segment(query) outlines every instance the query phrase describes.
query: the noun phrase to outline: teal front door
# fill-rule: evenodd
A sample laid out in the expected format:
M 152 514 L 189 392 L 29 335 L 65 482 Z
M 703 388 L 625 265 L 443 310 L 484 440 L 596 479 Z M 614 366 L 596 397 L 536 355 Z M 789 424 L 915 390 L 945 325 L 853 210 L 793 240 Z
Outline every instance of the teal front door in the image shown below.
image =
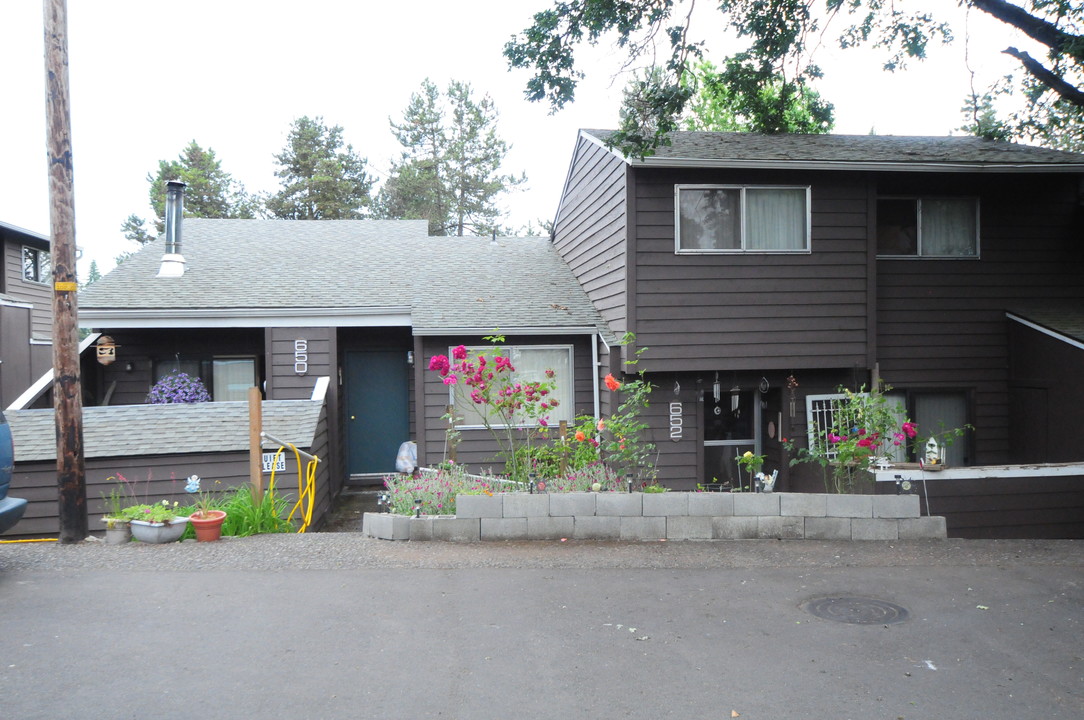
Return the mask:
M 347 351 L 344 358 L 345 420 L 347 451 L 347 470 L 350 475 L 394 472 L 396 456 L 401 443 L 412 439 L 409 435 L 409 369 L 406 350 L 380 350 L 376 351 Z

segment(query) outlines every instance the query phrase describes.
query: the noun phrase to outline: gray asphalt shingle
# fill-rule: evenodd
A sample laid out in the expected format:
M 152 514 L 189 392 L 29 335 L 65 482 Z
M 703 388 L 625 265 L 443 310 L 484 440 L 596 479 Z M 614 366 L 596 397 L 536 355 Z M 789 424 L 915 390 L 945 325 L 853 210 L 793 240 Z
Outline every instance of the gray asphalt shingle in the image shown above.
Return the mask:
M 672 145 L 659 147 L 646 162 L 689 161 L 709 161 L 873 164 L 904 166 L 911 164 L 974 165 L 1084 165 L 1084 155 L 968 136 L 822 135 L 701 132 L 674 132 L 669 135 Z M 586 134 L 604 143 L 614 130 L 583 130 Z
M 88 458 L 101 457 L 122 457 L 212 452 L 247 451 L 249 447 L 248 402 L 209 402 L 196 404 L 134 405 L 98 407 L 84 407 L 83 413 L 84 456 Z M 309 400 L 271 400 L 262 402 L 263 429 L 272 436 L 306 450 L 312 445 L 323 403 Z M 16 462 L 52 460 L 56 457 L 56 438 L 55 417 L 53 409 L 9 411 L 5 412 L 14 438 Z M 264 442 L 265 447 L 278 448 L 274 443 Z
M 316 221 L 184 219 L 181 250 L 187 265 L 182 278 L 155 278 L 163 251 L 162 241 L 151 243 L 79 295 L 80 309 L 97 311 L 152 310 L 277 310 L 329 308 L 410 312 L 416 333 L 423 334 L 462 329 L 595 328 L 606 332 L 604 322 L 547 238 L 427 237 L 426 221 Z

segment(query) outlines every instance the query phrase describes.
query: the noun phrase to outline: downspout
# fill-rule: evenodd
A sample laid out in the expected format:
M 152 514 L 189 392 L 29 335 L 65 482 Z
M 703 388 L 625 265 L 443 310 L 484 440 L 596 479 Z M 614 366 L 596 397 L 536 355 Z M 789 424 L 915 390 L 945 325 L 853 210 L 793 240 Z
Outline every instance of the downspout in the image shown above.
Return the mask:
M 598 347 L 599 342 L 605 342 L 600 332 L 598 335 L 593 337 L 591 346 L 592 350 L 592 381 L 593 403 L 594 416 L 596 423 L 601 419 L 599 370 L 600 370 Z

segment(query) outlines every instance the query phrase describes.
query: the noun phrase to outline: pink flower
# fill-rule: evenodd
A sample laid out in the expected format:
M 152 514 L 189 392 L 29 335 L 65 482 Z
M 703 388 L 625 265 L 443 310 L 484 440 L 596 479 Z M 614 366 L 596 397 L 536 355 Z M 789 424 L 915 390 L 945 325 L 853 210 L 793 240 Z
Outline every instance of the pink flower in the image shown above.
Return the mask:
M 905 434 L 910 438 L 915 438 L 917 434 L 917 428 L 915 423 L 911 422 L 906 422 L 902 424 L 902 429 Z
M 454 375 L 450 375 L 443 378 L 443 383 L 448 386 L 455 385 L 457 382 L 457 377 Z
M 464 345 L 460 345 L 453 349 L 453 358 L 457 360 L 462 360 L 466 359 L 467 355 L 467 351 Z
M 597 424 L 597 430 L 601 432 L 605 429 L 605 421 L 600 419 L 598 423 Z
M 857 445 L 860 447 L 870 448 L 869 447 L 873 446 L 875 441 L 871 438 L 865 438 L 865 437 L 858 441 Z
M 435 355 L 430 359 L 429 370 L 434 371 L 442 371 L 443 374 L 446 374 L 450 367 L 449 359 L 443 355 Z
M 540 426 L 545 427 L 549 426 L 548 425 L 546 418 L 540 418 L 538 421 Z

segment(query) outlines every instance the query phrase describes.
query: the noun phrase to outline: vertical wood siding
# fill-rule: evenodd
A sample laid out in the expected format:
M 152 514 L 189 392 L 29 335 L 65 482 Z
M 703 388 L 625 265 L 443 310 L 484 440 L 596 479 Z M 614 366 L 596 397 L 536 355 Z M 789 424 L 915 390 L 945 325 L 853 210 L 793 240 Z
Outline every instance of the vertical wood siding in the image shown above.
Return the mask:
M 580 139 L 573 157 L 567 191 L 562 197 L 554 232 L 554 246 L 569 266 L 600 314 L 619 336 L 626 330 L 627 302 L 626 272 L 627 268 L 626 233 L 626 166 L 623 161 L 590 142 Z
M 881 374 L 890 384 L 901 388 L 963 390 L 973 398 L 974 464 L 1003 464 L 1009 461 L 1009 366 L 1006 310 L 1028 301 L 1075 298 L 1084 303 L 1084 258 L 1080 246 L 1076 184 L 1072 178 L 1028 176 L 957 176 L 883 179 L 879 183 L 879 194 L 958 194 L 960 187 L 972 188 L 980 198 L 980 260 L 879 260 L 877 264 L 878 352 Z
M 767 369 L 849 367 L 867 361 L 868 319 L 867 191 L 864 179 L 835 173 L 758 172 L 723 170 L 638 170 L 636 183 L 635 254 L 635 328 L 637 345 L 651 347 L 640 363 L 647 370 L 725 370 L 758 367 Z M 675 185 L 683 183 L 811 185 L 811 254 L 732 254 L 676 255 L 675 250 Z

